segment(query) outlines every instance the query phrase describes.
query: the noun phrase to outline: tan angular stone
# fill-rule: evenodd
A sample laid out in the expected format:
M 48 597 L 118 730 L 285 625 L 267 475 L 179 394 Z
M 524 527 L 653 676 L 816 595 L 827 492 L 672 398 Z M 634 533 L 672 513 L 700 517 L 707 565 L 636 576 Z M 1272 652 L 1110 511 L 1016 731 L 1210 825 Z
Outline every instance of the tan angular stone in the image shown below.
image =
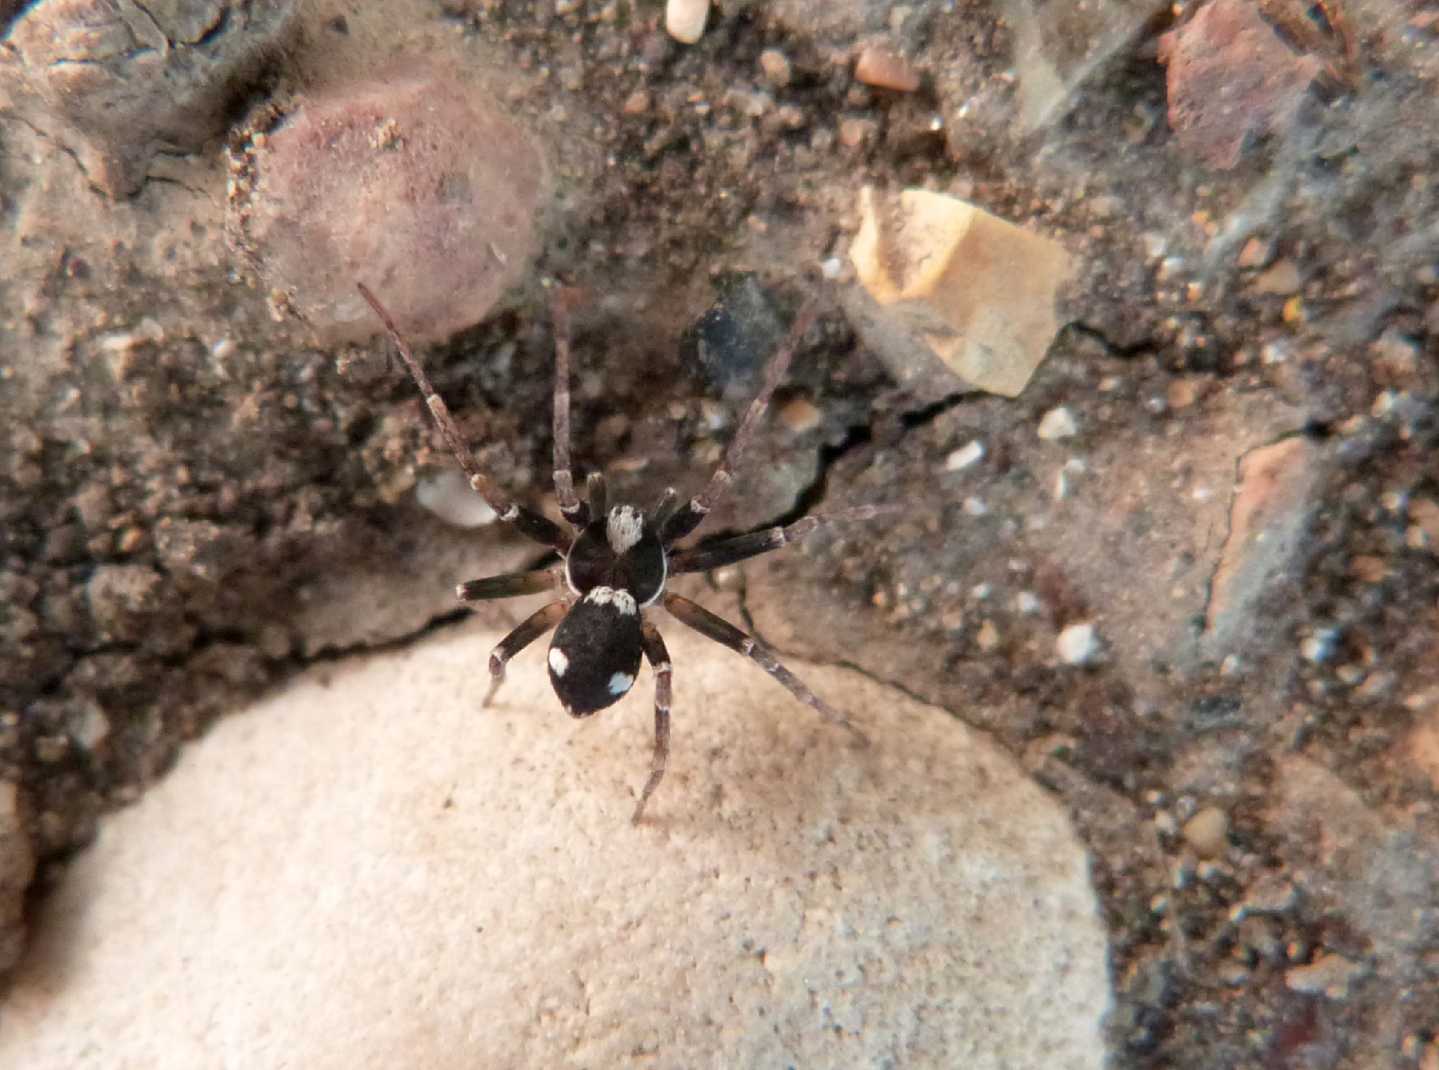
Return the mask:
M 879 307 L 882 326 L 920 341 L 957 375 L 978 389 L 1010 397 L 1019 395 L 1043 359 L 1060 325 L 1055 305 L 1059 289 L 1074 271 L 1073 259 L 1060 243 L 1008 222 L 958 198 L 921 189 L 904 190 L 894 202 L 882 203 L 872 188 L 864 188 L 860 197 L 861 226 L 849 253 L 865 291 Z

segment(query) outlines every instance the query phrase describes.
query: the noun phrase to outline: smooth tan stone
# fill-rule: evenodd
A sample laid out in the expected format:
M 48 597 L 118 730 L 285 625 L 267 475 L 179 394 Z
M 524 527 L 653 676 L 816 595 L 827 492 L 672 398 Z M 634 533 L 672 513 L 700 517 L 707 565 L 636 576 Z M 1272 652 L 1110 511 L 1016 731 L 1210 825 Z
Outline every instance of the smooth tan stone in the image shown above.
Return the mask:
M 417 647 L 314 671 L 250 710 L 221 722 L 136 806 L 113 816 L 41 910 L 34 943 L 0 1018 L 0 1066 L 29 1068 L 358 1067 L 846 1066 L 1101 1067 L 1101 1021 L 1110 1003 L 1105 942 L 1082 851 L 1059 805 L 1024 776 L 1009 755 L 950 716 L 844 669 L 791 666 L 865 728 L 875 743 L 860 750 L 748 663 L 659 616 L 677 666 L 672 770 L 638 829 L 627 820 L 650 761 L 650 674 L 623 703 L 586 722 L 567 719 L 548 690 L 541 649 L 518 657 L 496 707 L 480 710 L 493 631 L 461 630 Z
M 887 345 L 886 332 L 918 339 L 962 379 L 980 390 L 1012 397 L 1019 394 L 1042 361 L 1060 325 L 1056 309 L 1059 289 L 1075 268 L 1071 257 L 1060 243 L 1007 222 L 959 198 L 920 189 L 904 190 L 895 201 L 885 203 L 868 186 L 860 195 L 861 226 L 851 246 L 850 257 L 866 293 L 878 305 L 880 328 L 865 339 L 880 349 Z

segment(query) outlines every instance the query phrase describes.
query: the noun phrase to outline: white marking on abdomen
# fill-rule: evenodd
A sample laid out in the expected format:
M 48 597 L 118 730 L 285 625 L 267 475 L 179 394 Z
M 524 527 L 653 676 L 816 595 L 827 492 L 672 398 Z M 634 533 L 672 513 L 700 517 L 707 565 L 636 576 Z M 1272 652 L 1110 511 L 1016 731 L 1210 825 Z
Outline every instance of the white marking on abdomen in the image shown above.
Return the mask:
M 548 663 L 553 673 L 558 677 L 562 677 L 568 668 L 568 658 L 562 651 L 556 648 L 551 648 L 548 655 Z
M 608 687 L 610 693 L 617 696 L 624 694 L 630 689 L 634 681 L 634 677 L 626 673 L 616 672 L 610 679 Z

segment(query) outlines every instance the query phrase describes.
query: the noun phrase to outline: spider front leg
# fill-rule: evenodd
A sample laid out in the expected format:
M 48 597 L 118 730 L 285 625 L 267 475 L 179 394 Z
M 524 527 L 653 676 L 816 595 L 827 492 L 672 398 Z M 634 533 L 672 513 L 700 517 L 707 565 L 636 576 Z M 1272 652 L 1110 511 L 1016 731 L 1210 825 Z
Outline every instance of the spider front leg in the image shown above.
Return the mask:
M 704 490 L 667 517 L 661 530 L 661 539 L 666 547 L 695 530 L 719 501 L 730 483 L 740 459 L 752 438 L 776 388 L 782 380 L 804 336 L 817 318 L 818 304 L 812 300 L 801 308 L 784 340 L 767 367 L 760 393 L 753 399 L 718 466 Z
M 575 491 L 570 452 L 570 383 L 571 327 L 569 315 L 570 292 L 558 288 L 550 301 L 556 354 L 553 406 L 554 471 L 553 476 L 560 511 L 567 521 L 578 530 L 584 527 L 592 517 L 592 507 L 580 500 Z
M 487 707 L 504 681 L 507 662 L 532 642 L 559 624 L 570 607 L 564 602 L 554 602 L 537 611 L 515 628 L 497 644 L 490 656 L 489 665 L 491 684 L 480 706 Z
M 544 516 L 516 503 L 497 487 L 475 462 L 472 450 L 419 362 L 399 332 L 391 316 L 371 291 L 362 283 L 357 283 L 358 290 L 380 319 L 422 395 L 449 448 L 467 477 L 470 485 L 492 508 L 500 520 L 514 524 L 522 534 L 563 554 L 568 551 L 571 541 L 570 536 Z
M 751 659 L 801 701 L 812 708 L 827 721 L 845 729 L 862 745 L 869 745 L 868 737 L 844 717 L 823 701 L 781 663 L 775 655 L 754 638 L 694 602 L 673 593 L 663 595 L 663 605 L 678 620 L 709 638 Z
M 505 574 L 467 581 L 456 586 L 456 595 L 461 601 L 472 602 L 501 599 L 542 592 L 550 588 L 560 589 L 562 584 L 562 568 L 549 568 L 540 570 Z
M 788 526 L 778 526 L 700 546 L 675 551 L 667 563 L 671 575 L 711 570 L 767 553 L 804 538 L 823 525 L 840 521 L 860 521 L 900 512 L 900 508 L 895 506 L 865 505 L 834 514 L 806 516 Z
M 642 625 L 642 640 L 644 652 L 655 674 L 655 744 L 651 771 L 632 817 L 633 825 L 640 822 L 647 803 L 665 775 L 669 751 L 670 729 L 670 714 L 672 694 L 672 666 L 667 649 L 657 629 L 646 620 Z

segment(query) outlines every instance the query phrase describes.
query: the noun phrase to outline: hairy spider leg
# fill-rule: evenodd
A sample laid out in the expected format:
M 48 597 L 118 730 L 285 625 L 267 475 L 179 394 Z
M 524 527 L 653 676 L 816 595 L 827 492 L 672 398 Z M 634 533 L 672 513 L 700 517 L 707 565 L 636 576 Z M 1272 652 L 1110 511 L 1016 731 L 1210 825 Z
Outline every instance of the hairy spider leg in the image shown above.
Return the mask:
M 438 395 L 423 368 L 400 334 L 387 310 L 363 283 L 357 283 L 358 290 L 379 317 L 421 393 L 450 450 L 466 475 L 470 485 L 490 506 L 501 520 L 514 524 L 521 533 L 535 541 L 565 553 L 571 544 L 570 536 L 547 518 L 513 501 L 479 468 L 474 459 L 473 452 L 459 429 L 442 398 Z
M 819 514 L 807 516 L 787 526 L 777 526 L 707 544 L 675 551 L 668 561 L 670 575 L 707 571 L 763 554 L 801 540 L 823 525 L 847 521 L 862 521 L 900 512 L 900 506 L 865 505 L 830 514 Z
M 827 721 L 845 729 L 862 745 L 869 745 L 868 737 L 860 730 L 816 695 L 780 662 L 777 657 L 757 640 L 696 603 L 673 593 L 663 595 L 663 605 L 674 617 L 703 635 L 747 657 L 757 664 L 801 701 L 815 710 Z
M 458 585 L 456 589 L 457 598 L 465 602 L 472 602 L 501 599 L 542 592 L 551 588 L 560 589 L 562 582 L 562 570 L 554 567 L 532 571 L 509 573 L 467 581 Z
M 568 611 L 568 605 L 561 601 L 548 604 L 533 614 L 516 627 L 498 643 L 490 655 L 489 664 L 491 684 L 480 707 L 487 707 L 504 681 L 507 662 L 532 642 L 558 625 Z
M 752 438 L 775 390 L 783 379 L 804 336 L 817 318 L 818 304 L 812 299 L 801 308 L 785 338 L 767 366 L 760 392 L 753 400 L 705 489 L 668 517 L 660 533 L 661 540 L 666 547 L 694 531 L 703 521 L 728 488 L 740 459 Z
M 556 358 L 553 401 L 554 481 L 560 512 L 568 522 L 578 530 L 584 527 L 594 516 L 603 515 L 579 499 L 575 491 L 570 451 L 570 397 L 571 323 L 569 313 L 570 291 L 558 288 L 550 299 Z
M 648 801 L 665 775 L 668 759 L 670 735 L 670 717 L 672 694 L 672 666 L 667 649 L 659 632 L 651 623 L 644 621 L 642 625 L 643 650 L 655 673 L 655 744 L 651 771 L 642 791 L 632 818 L 632 824 L 639 824 Z

